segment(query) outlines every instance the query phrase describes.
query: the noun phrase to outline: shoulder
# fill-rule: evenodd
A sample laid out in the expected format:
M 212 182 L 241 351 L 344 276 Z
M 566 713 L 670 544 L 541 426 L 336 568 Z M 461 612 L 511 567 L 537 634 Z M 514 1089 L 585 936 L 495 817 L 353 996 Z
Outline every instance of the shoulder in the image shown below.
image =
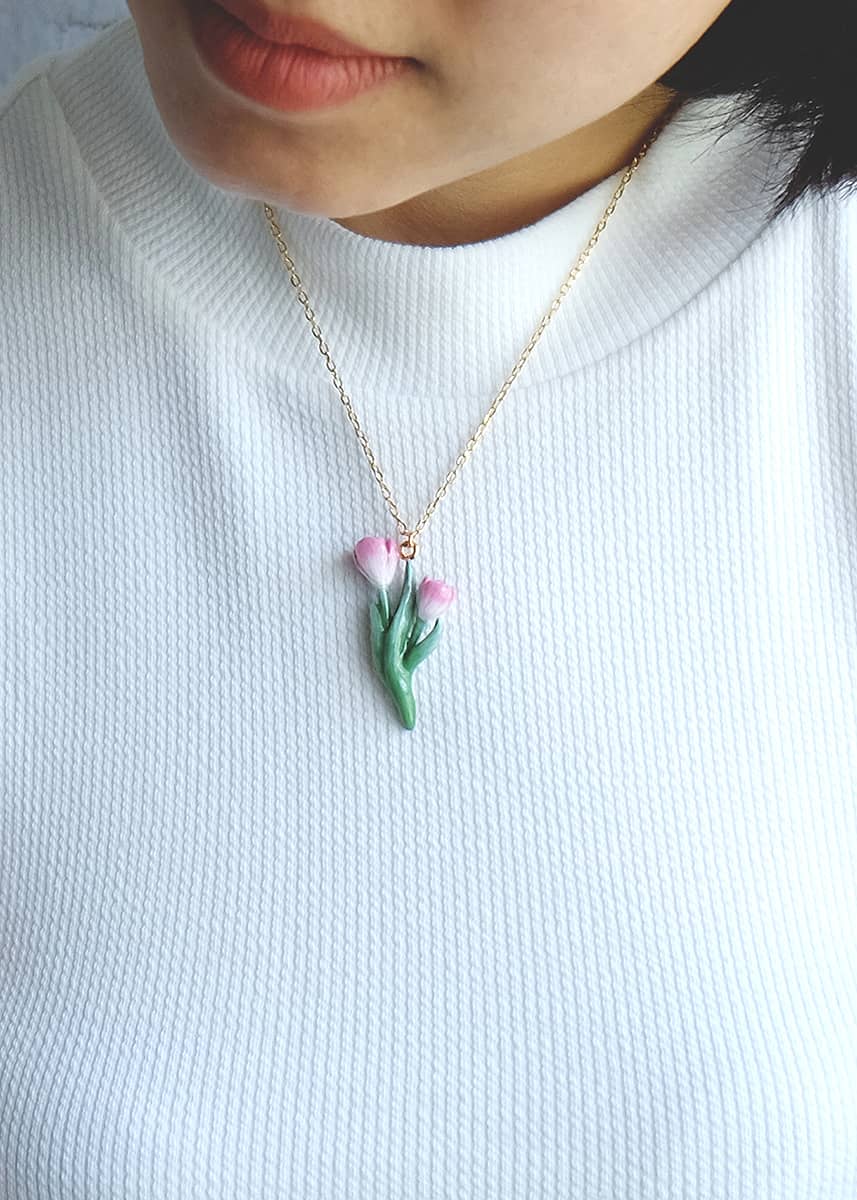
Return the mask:
M 0 90 L 0 332 L 0 343 L 6 351 L 0 355 L 0 417 L 29 377 L 45 377 L 47 356 L 80 310 L 81 280 L 80 261 L 92 253 L 93 223 L 87 177 L 81 166 L 74 137 L 52 85 L 51 69 L 79 53 L 79 46 L 69 50 L 37 57 L 20 69 Z
M 34 59 L 19 70 L 0 90 L 0 223 L 4 235 L 0 240 L 0 252 L 14 253 L 22 232 L 22 225 L 35 222 L 34 203 L 50 203 L 51 195 L 61 191 L 63 183 L 57 172 L 62 144 L 66 139 L 65 120 L 50 85 L 50 71 L 60 54 L 47 54 Z
M 820 244 L 811 248 L 815 250 L 839 251 L 848 257 L 854 267 L 854 256 L 857 251 L 857 178 L 807 198 L 810 227 L 813 235 L 820 240 Z
M 38 56 L 22 66 L 6 82 L 0 89 L 0 127 L 8 123 L 9 114 L 20 97 L 34 84 L 38 87 L 38 82 L 49 70 L 51 65 L 58 56 L 57 51 Z
M 794 330 L 801 338 L 824 342 L 853 361 L 857 360 L 857 183 L 856 179 L 831 187 L 806 191 L 787 211 L 772 220 L 762 232 L 753 248 L 764 277 L 756 283 L 770 290 L 772 310 L 791 313 L 802 317 L 804 327 Z
M 46 242 L 51 243 L 55 236 L 51 226 L 59 224 L 56 197 L 63 187 L 56 151 L 61 117 L 53 100 L 46 76 L 55 56 L 43 55 L 19 70 L 0 92 L 0 272 L 0 339 L 8 350 L 0 364 L 0 392 L 5 390 L 6 377 L 22 325 L 33 310 L 43 261 L 48 257 L 44 252 Z
M 844 250 L 849 262 L 852 280 L 857 281 L 857 180 L 848 193 L 838 199 L 836 206 L 840 212 L 841 230 Z
M 4 169 L 0 173 L 0 198 L 6 197 L 17 178 L 16 167 L 26 153 L 28 134 L 35 134 L 38 127 L 33 118 L 43 106 L 46 95 L 46 75 L 56 55 L 43 55 L 23 66 L 0 90 L 0 163 Z
M 58 116 L 49 85 L 49 74 L 53 64 L 67 52 L 52 52 L 38 56 L 22 66 L 0 89 L 0 160 L 5 168 L 11 168 L 25 155 L 27 148 L 33 144 L 44 125 L 46 116 L 55 120 Z M 5 171 L 0 176 L 0 182 L 10 179 Z M 0 197 L 5 193 L 0 188 Z
M 806 300 L 812 306 L 818 325 L 829 323 L 842 332 L 844 340 L 843 352 L 848 354 L 852 367 L 857 373 L 857 179 L 813 197 L 807 204 L 808 214 L 798 252 L 810 259 L 809 276 L 812 281 L 812 293 Z
M 0 88 L 0 217 L 8 230 L 7 219 L 16 204 L 32 203 L 34 197 L 43 205 L 50 204 L 54 196 L 63 198 L 79 173 L 73 163 L 79 156 L 74 133 L 69 122 L 70 114 L 83 107 L 86 120 L 89 115 L 89 93 L 98 91 L 98 79 L 91 74 L 90 63 L 109 53 L 116 41 L 115 33 L 134 26 L 133 18 L 127 17 L 106 25 L 87 41 L 40 55 L 24 65 Z M 59 87 L 64 81 L 66 85 L 64 93 Z
M 96 203 L 75 135 L 56 89 L 56 75 L 88 55 L 95 40 L 38 56 L 19 69 L 0 90 L 0 277 L 4 282 L 0 295 L 0 312 L 6 322 L 15 320 L 18 307 L 39 283 L 49 296 L 52 278 L 76 240 L 90 241 Z

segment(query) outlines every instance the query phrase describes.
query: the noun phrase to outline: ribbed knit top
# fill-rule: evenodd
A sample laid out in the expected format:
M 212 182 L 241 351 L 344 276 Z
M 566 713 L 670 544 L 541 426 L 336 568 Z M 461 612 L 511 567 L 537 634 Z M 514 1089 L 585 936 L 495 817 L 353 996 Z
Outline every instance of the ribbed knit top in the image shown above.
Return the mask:
M 423 534 L 414 567 L 459 589 L 438 644 L 415 672 L 416 727 L 403 729 L 369 657 L 370 587 L 350 558 L 359 537 L 397 534 L 266 225 L 260 201 L 204 180 L 169 140 L 149 88 L 136 27 L 128 17 L 81 46 L 29 63 L 0 96 L 0 1197 L 28 1200 L 856 1200 L 857 1169 L 857 193 L 810 197 L 773 222 L 767 215 L 787 158 L 746 121 L 721 133 L 729 99 L 690 102 L 650 148 L 564 302 Z M 450 248 L 399 244 L 358 235 L 323 217 L 277 209 L 284 236 L 337 367 L 404 515 L 415 522 L 506 378 L 618 186 L 621 170 L 542 219 L 498 238 Z

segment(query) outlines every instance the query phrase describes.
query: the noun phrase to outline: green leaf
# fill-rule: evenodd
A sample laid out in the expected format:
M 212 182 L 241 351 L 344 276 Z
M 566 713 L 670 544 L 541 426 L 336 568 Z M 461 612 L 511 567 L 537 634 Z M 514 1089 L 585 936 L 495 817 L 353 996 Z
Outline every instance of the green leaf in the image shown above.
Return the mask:
M 389 595 L 386 588 L 379 588 L 376 595 L 376 601 L 379 606 L 382 618 L 383 625 L 385 630 L 390 620 L 390 614 Z
M 385 627 L 382 601 L 376 600 L 370 606 L 370 640 L 373 664 L 376 671 L 382 680 L 384 680 L 383 659 L 383 646 Z
M 416 668 L 435 647 L 439 638 L 441 630 L 441 620 L 437 619 L 431 631 L 420 641 L 415 643 L 404 656 L 403 665 L 406 671 L 411 672 Z
M 404 581 L 396 611 L 385 633 L 382 654 L 383 677 L 394 701 L 403 724 L 408 728 L 414 728 L 415 711 L 410 672 L 404 668 L 402 659 L 408 635 L 413 623 L 415 596 L 412 565 L 410 560 L 406 560 Z
M 415 604 L 415 593 L 412 564 L 410 560 L 406 560 L 404 581 L 396 610 L 386 632 L 384 647 L 384 667 L 386 673 L 399 673 L 401 669 L 401 661 L 412 624 Z

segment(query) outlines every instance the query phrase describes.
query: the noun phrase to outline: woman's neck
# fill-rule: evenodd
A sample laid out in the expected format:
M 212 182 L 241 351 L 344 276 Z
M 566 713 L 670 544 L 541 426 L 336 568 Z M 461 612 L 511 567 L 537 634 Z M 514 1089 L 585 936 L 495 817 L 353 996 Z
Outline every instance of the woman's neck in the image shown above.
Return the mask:
M 335 219 L 340 226 L 364 236 L 390 242 L 429 246 L 449 246 L 473 243 L 497 237 L 528 226 L 570 202 L 630 162 L 648 132 L 653 129 L 676 101 L 674 92 L 657 83 L 598 120 L 513 159 L 413 197 L 397 205 L 379 211 Z

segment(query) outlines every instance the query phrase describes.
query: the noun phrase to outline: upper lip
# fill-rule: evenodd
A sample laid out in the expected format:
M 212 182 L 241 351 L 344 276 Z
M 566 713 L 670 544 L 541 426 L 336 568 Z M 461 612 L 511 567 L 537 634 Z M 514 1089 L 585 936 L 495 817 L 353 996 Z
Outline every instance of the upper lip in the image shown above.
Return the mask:
M 259 0 L 215 0 L 218 4 L 260 37 L 271 42 L 287 45 L 299 45 L 334 56 L 393 57 L 361 46 L 347 39 L 317 19 L 295 16 L 270 10 Z

